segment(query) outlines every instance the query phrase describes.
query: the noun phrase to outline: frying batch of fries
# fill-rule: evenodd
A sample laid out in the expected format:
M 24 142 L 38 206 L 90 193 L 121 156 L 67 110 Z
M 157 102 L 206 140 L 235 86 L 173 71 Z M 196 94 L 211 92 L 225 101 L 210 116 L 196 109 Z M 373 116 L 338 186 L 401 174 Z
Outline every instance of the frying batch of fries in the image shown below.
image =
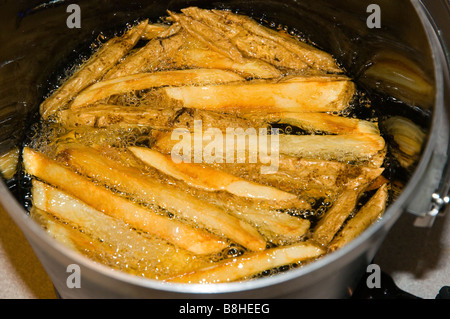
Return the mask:
M 192 283 L 218 283 L 253 279 L 304 265 L 340 248 L 355 238 L 383 215 L 388 200 L 389 182 L 383 175 L 386 144 L 379 130 L 377 119 L 360 119 L 349 115 L 357 95 L 357 87 L 331 56 L 281 29 L 269 28 L 249 17 L 224 10 L 211 10 L 189 7 L 178 12 L 171 12 L 158 23 L 140 21 L 117 36 L 107 39 L 92 56 L 76 68 L 40 105 L 40 121 L 31 140 L 23 149 L 23 169 L 32 182 L 30 215 L 54 238 L 95 261 L 120 271 L 167 282 Z M 237 140 L 242 132 L 244 143 L 230 143 L 230 131 Z

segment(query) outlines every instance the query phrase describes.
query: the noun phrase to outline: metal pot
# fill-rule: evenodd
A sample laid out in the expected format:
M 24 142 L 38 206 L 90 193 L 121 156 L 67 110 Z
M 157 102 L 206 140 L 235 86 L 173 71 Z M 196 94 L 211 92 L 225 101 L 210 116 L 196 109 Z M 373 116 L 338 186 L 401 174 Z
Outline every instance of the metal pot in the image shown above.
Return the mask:
M 444 210 L 448 201 L 449 181 L 448 157 L 449 139 L 449 57 L 446 45 L 448 40 L 450 11 L 448 2 L 444 0 L 412 1 L 310 0 L 296 1 L 253 0 L 212 2 L 208 1 L 171 1 L 167 3 L 156 1 L 76 1 L 81 10 L 81 26 L 71 28 L 67 22 L 70 12 L 67 1 L 25 1 L 3 1 L 0 5 L 1 18 L 0 78 L 2 91 L 0 95 L 0 154 L 22 144 L 26 128 L 35 116 L 38 105 L 47 91 L 49 81 L 71 58 L 95 39 L 99 33 L 120 30 L 128 22 L 144 18 L 155 19 L 166 14 L 167 9 L 175 11 L 187 6 L 225 8 L 239 11 L 276 24 L 287 25 L 336 57 L 347 70 L 370 94 L 387 96 L 390 102 L 379 110 L 384 116 L 401 113 L 417 121 L 429 132 L 420 160 L 408 176 L 407 183 L 395 201 L 391 203 L 382 219 L 345 247 L 311 264 L 271 277 L 240 283 L 201 285 L 168 284 L 120 273 L 93 262 L 53 240 L 27 215 L 22 202 L 20 190 L 12 181 L 0 183 L 0 202 L 26 236 L 62 298 L 276 298 L 343 298 L 351 296 L 354 288 L 363 275 L 389 230 L 403 212 L 409 212 L 428 220 Z M 435 94 L 428 100 L 409 99 L 407 94 L 391 83 L 368 77 L 366 70 L 378 61 L 379 52 L 396 52 L 414 62 L 417 67 L 432 83 Z M 80 267 L 81 287 L 69 288 L 67 281 L 70 274 L 67 266 L 76 264 Z M 393 77 L 394 84 L 396 75 L 401 78 L 402 74 L 397 72 Z

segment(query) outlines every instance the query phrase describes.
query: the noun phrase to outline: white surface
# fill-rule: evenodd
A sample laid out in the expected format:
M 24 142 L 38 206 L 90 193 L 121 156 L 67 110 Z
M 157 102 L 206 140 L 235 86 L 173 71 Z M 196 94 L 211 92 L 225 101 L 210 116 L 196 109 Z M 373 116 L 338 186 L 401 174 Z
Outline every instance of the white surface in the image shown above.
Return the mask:
M 404 214 L 400 218 L 386 238 L 375 259 L 374 262 L 380 266 L 381 270 L 389 274 L 399 288 L 416 296 L 427 299 L 434 299 L 442 286 L 450 286 L 450 216 L 438 217 L 431 228 L 418 228 L 413 226 L 415 218 L 412 215 Z
M 0 299 L 51 299 L 56 298 L 52 283 L 20 230 L 14 223 L 7 213 L 6 213 L 0 205 Z

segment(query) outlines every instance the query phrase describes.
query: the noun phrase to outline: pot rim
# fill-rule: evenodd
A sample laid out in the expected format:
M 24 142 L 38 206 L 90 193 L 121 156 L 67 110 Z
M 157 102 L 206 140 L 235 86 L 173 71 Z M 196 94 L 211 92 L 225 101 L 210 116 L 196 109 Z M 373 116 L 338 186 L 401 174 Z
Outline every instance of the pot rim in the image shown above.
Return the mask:
M 208 284 L 191 284 L 169 283 L 141 277 L 112 269 L 105 265 L 97 263 L 60 243 L 46 233 L 46 231 L 26 214 L 25 210 L 10 192 L 3 180 L 0 184 L 0 202 L 11 217 L 19 227 L 30 242 L 35 242 L 42 247 L 50 247 L 60 254 L 69 258 L 84 267 L 116 280 L 145 288 L 183 294 L 209 294 L 232 293 L 263 288 L 313 274 L 318 270 L 335 263 L 341 261 L 363 243 L 371 239 L 383 228 L 389 229 L 403 212 L 405 203 L 412 195 L 427 168 L 435 146 L 435 142 L 439 129 L 439 119 L 444 107 L 444 79 L 441 71 L 443 62 L 437 57 L 442 55 L 441 46 L 435 39 L 436 34 L 425 12 L 423 5 L 418 0 L 410 0 L 416 11 L 428 36 L 428 40 L 433 56 L 436 87 L 435 102 L 435 108 L 432 117 L 431 131 L 425 148 L 421 158 L 414 172 L 400 195 L 387 209 L 381 220 L 371 226 L 359 236 L 345 246 L 336 251 L 323 256 L 318 260 L 295 269 L 272 276 L 239 282 Z

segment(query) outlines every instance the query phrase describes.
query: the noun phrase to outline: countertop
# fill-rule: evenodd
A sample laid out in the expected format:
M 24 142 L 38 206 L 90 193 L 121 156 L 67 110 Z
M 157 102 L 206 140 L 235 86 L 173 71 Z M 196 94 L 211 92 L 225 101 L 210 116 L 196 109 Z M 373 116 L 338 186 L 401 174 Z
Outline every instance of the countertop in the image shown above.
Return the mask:
M 434 299 L 442 286 L 450 285 L 450 216 L 438 217 L 432 228 L 418 228 L 413 226 L 414 217 L 408 214 L 403 214 L 388 235 L 374 261 L 383 271 L 391 276 L 399 288 L 418 297 L 428 299 Z M 0 207 L 0 299 L 53 299 L 57 297 L 51 281 L 21 231 L 14 223 L 8 214 Z

